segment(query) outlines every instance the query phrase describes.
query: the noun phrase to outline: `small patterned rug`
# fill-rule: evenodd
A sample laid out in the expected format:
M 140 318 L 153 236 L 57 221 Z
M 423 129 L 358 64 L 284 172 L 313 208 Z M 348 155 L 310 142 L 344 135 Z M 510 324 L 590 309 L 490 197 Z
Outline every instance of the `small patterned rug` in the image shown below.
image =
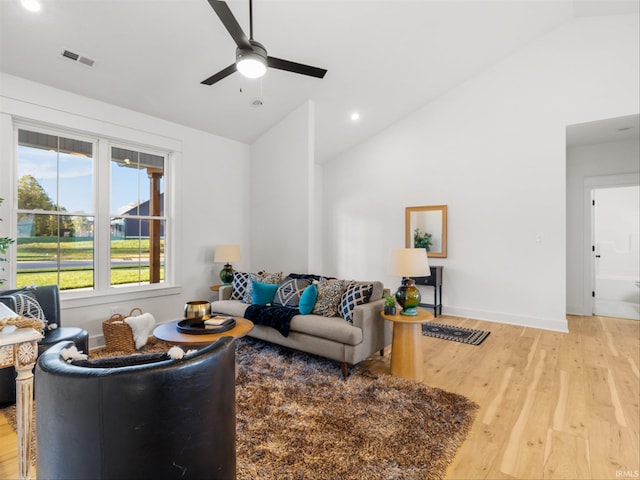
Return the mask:
M 453 341 L 473 345 L 480 345 L 487 337 L 490 333 L 490 331 L 477 330 L 460 327 L 430 322 L 422 325 L 422 329 L 423 335 L 431 337 Z

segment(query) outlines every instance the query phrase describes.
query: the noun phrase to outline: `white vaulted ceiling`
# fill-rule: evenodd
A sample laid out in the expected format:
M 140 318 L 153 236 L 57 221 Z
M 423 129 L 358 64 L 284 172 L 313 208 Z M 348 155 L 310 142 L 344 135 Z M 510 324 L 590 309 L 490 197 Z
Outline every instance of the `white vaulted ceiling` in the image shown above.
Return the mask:
M 0 71 L 240 141 L 250 143 L 309 98 L 316 104 L 316 162 L 325 162 L 422 106 L 427 102 L 576 15 L 596 15 L 638 12 L 638 1 L 540 0 L 440 0 L 410 1 L 254 0 L 254 38 L 265 45 L 272 56 L 329 69 L 323 80 L 270 69 L 262 80 L 245 80 L 237 73 L 210 87 L 199 82 L 235 61 L 235 44 L 206 0 L 43 0 L 43 10 L 36 14 L 24 10 L 18 0 L 0 0 Z M 229 6 L 248 36 L 248 0 L 230 0 Z M 66 49 L 95 61 L 93 68 L 71 61 L 60 55 Z M 349 120 L 353 110 L 361 113 L 359 122 Z M 253 100 L 262 100 L 262 107 L 252 106 Z

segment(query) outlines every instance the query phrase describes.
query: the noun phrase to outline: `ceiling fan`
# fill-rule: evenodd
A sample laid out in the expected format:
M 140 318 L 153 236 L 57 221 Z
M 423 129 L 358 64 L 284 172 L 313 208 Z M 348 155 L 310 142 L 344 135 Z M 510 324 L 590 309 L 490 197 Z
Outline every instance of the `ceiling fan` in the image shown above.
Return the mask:
M 211 85 L 227 77 L 237 70 L 247 78 L 259 78 L 266 72 L 266 68 L 269 67 L 318 78 L 323 78 L 327 70 L 269 56 L 264 46 L 253 39 L 252 0 L 249 1 L 250 36 L 248 39 L 233 15 L 226 2 L 219 0 L 207 0 L 222 22 L 237 45 L 236 52 L 236 62 L 201 82 L 205 85 Z

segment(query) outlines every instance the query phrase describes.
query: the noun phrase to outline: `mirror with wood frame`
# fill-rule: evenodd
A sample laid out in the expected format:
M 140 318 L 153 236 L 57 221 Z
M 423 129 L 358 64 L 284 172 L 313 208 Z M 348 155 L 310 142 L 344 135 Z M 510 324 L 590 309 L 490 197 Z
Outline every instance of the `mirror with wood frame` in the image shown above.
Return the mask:
M 428 257 L 439 258 L 447 258 L 447 205 L 436 205 L 434 206 L 426 206 L 406 207 L 405 217 L 406 239 L 406 248 L 426 248 Z

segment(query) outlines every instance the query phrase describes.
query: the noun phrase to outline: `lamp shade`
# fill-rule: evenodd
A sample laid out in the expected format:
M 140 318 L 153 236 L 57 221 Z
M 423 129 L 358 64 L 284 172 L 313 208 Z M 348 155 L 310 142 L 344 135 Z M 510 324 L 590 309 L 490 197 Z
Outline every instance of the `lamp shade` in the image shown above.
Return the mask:
M 240 251 L 240 245 L 217 245 L 215 248 L 214 259 L 214 263 L 227 263 L 238 262 L 241 260 Z
M 430 269 L 426 249 L 422 248 L 401 248 L 392 250 L 391 265 L 391 273 L 395 276 L 405 277 L 426 276 L 430 276 Z

